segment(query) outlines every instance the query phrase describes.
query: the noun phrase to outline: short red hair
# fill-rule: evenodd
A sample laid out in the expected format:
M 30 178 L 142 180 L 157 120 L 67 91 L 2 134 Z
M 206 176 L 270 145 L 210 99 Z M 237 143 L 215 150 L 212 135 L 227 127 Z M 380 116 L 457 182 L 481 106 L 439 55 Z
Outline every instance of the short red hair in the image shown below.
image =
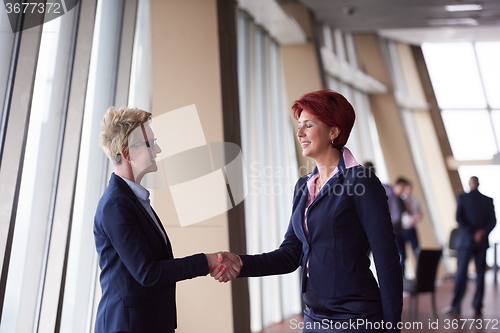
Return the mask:
M 325 89 L 304 94 L 304 95 L 294 102 L 292 106 L 294 119 L 298 119 L 304 110 L 318 118 L 322 122 L 331 127 L 336 127 L 340 130 L 340 134 L 334 141 L 334 147 L 340 149 L 345 146 L 355 121 L 355 113 L 352 106 L 343 95 L 329 89 Z

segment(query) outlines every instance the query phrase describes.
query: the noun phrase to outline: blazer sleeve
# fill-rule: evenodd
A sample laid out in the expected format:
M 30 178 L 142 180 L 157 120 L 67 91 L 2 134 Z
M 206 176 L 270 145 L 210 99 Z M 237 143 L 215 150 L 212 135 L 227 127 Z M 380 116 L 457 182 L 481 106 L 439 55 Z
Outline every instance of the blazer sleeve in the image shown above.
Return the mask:
M 121 197 L 114 197 L 108 200 L 101 211 L 102 213 L 100 224 L 103 233 L 108 237 L 110 242 L 129 272 L 142 286 L 147 287 L 159 285 L 171 284 L 183 280 L 205 275 L 209 272 L 206 256 L 202 253 L 177 259 L 157 260 L 148 245 L 148 240 L 139 226 L 139 221 L 144 218 L 134 203 Z
M 384 322 L 392 322 L 392 329 L 385 330 L 388 332 L 400 332 L 396 328 L 401 319 L 402 308 L 403 304 L 403 289 L 402 272 L 396 243 L 387 201 L 384 189 L 377 177 L 357 177 L 355 186 L 364 190 L 357 195 L 354 195 L 355 206 L 360 220 L 370 243 L 374 258 L 378 279 L 380 289 Z
M 385 186 L 384 187 L 387 197 L 388 204 L 389 206 L 389 210 L 391 217 L 391 221 L 393 225 L 400 221 L 401 217 L 401 214 L 399 209 L 399 205 L 395 194 L 393 190 L 389 185 Z
M 249 277 L 264 276 L 289 273 L 295 271 L 300 264 L 300 259 L 302 252 L 302 244 L 296 236 L 291 222 L 289 225 L 283 241 L 279 248 L 271 252 L 255 255 L 239 255 L 243 262 L 243 267 L 238 277 Z
M 495 210 L 493 200 L 492 198 L 487 198 L 488 200 L 488 204 L 489 208 L 488 210 L 489 212 L 488 217 L 488 221 L 487 221 L 485 230 L 488 235 L 492 230 L 493 230 L 496 225 L 497 220 L 496 222 Z
M 243 262 L 243 267 L 238 277 L 251 277 L 264 276 L 289 273 L 294 271 L 299 267 L 302 254 L 302 242 L 296 237 L 291 218 L 290 220 L 287 231 L 285 234 L 284 239 L 279 248 L 271 252 L 255 255 L 240 255 Z M 301 186 L 305 184 L 305 178 L 303 177 L 297 181 L 294 191 L 293 202 L 293 210 L 297 209 L 299 194 Z

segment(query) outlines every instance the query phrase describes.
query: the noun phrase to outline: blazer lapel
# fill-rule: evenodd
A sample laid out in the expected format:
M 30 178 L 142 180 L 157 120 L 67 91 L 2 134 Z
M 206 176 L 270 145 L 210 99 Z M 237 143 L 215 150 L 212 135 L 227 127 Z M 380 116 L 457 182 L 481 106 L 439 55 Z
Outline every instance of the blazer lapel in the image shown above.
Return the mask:
M 308 243 L 308 240 L 305 234 L 304 225 L 303 226 L 305 208 L 307 201 L 309 197 L 309 193 L 307 187 L 307 183 L 304 183 L 304 185 L 300 187 L 300 191 L 296 199 L 298 202 L 296 207 L 292 216 L 292 223 L 297 237 L 304 243 Z
M 109 183 L 118 187 L 133 200 L 136 206 L 142 214 L 144 218 L 155 230 L 154 234 L 161 239 L 162 243 L 166 243 L 161 233 L 165 235 L 167 249 L 170 254 L 172 254 L 172 251 L 169 239 L 158 217 L 151 206 L 151 208 L 157 220 L 161 230 L 159 230 L 152 218 L 148 212 L 138 199 L 132 190 L 120 177 L 113 173 Z
M 141 204 L 132 190 L 127 184 L 125 181 L 115 174 L 113 172 L 111 180 L 110 178 L 110 184 L 112 184 L 118 187 L 133 200 L 136 206 L 141 212 L 148 221 L 154 225 L 154 222 L 149 214 L 142 204 Z
M 170 241 L 168 236 L 158 216 L 154 210 L 152 206 L 151 208 L 153 213 L 157 220 L 160 227 L 161 231 L 165 236 L 165 237 L 167 244 L 167 249 L 172 258 L 173 257 L 173 253 Z
M 338 165 L 338 170 L 337 174 L 332 177 L 322 188 L 315 199 L 314 199 L 309 208 L 310 209 L 325 197 L 330 194 L 335 192 L 335 188 L 336 184 L 341 183 L 343 182 L 346 171 L 345 163 L 343 155 L 341 155 L 341 158 Z
M 306 292 L 306 283 L 307 279 L 306 277 L 307 271 L 305 268 L 308 256 L 309 256 L 309 240 L 305 233 L 304 224 L 305 212 L 305 208 L 310 195 L 307 185 L 307 180 L 317 171 L 316 167 L 315 169 L 304 182 L 299 188 L 296 193 L 293 204 L 293 211 L 291 219 L 296 236 L 302 243 L 307 245 L 305 247 L 303 244 L 303 253 L 301 258 L 302 272 L 302 293 Z

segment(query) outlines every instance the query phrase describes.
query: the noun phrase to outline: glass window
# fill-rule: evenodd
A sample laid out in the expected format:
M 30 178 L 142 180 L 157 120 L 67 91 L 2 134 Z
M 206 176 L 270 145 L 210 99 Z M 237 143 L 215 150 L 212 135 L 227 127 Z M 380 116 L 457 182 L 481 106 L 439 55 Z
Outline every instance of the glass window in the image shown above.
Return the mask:
M 481 109 L 486 107 L 486 103 L 473 47 L 471 43 L 457 43 L 435 44 L 423 43 L 422 48 L 428 69 L 439 106 L 443 109 L 451 108 L 456 109 L 465 109 L 472 108 Z
M 500 108 L 500 42 L 482 42 L 476 44 L 477 57 L 481 71 L 482 79 L 483 77 L 485 91 L 490 107 L 495 108 Z
M 345 33 L 345 41 L 347 54 L 347 58 L 348 62 L 351 66 L 355 68 L 359 68 L 354 41 L 351 33 Z
M 331 29 L 328 25 L 323 25 L 322 34 L 323 32 L 322 37 L 323 35 L 322 41 L 325 48 L 332 52 L 334 52 L 335 48 L 333 43 L 333 39 Z
M 490 116 L 486 110 L 443 110 L 441 113 L 450 142 L 455 159 L 459 160 L 490 159 L 497 151 L 495 143 L 493 131 L 490 122 Z
M 3 309 L 0 332 L 17 332 L 36 331 L 37 319 L 40 310 L 41 298 L 40 284 L 44 282 L 50 239 L 49 235 L 52 227 L 53 202 L 56 194 L 54 185 L 57 178 L 61 122 L 64 111 L 64 99 L 70 59 L 68 49 L 71 44 L 73 24 L 75 17 L 74 11 L 44 24 L 40 46 L 29 123 L 29 128 L 23 170 L 12 250 L 5 297 L 6 305 Z M 24 210 L 20 207 L 31 207 Z
M 431 79 L 439 105 L 442 109 L 441 114 L 454 156 L 456 160 L 485 160 L 484 165 L 476 165 L 480 162 L 473 162 L 474 165 L 461 165 L 458 170 L 464 189 L 468 190 L 468 181 L 471 176 L 478 176 L 481 183 L 480 191 L 496 200 L 497 217 L 499 213 L 500 192 L 497 185 L 500 181 L 500 166 L 491 164 L 492 157 L 499 152 L 500 142 L 500 110 L 491 110 L 493 106 L 497 109 L 500 102 L 499 90 L 500 92 L 500 42 L 483 42 L 475 44 L 469 43 L 425 44 L 422 47 Z M 499 241 L 500 233 L 496 227 L 490 235 L 490 242 Z M 493 253 L 490 249 L 488 253 L 488 262 L 491 266 Z
M 150 19 L 150 5 L 149 0 L 142 0 L 138 2 L 137 13 L 137 25 L 134 40 L 134 48 L 132 66 L 131 71 L 130 90 L 128 105 L 132 107 L 136 107 L 143 110 L 152 111 L 151 100 L 152 85 L 151 68 L 151 44 Z
M 29 123 L 23 162 L 19 166 L 22 174 L 19 193 L 13 197 L 20 203 L 13 212 L 15 220 L 9 264 L 3 268 L 6 282 L 0 327 L 0 333 L 49 331 L 80 333 L 93 331 L 93 318 L 100 291 L 97 282 L 98 269 L 92 231 L 93 217 L 96 205 L 108 177 L 107 159 L 96 143 L 102 115 L 112 103 L 117 90 L 115 82 L 118 72 L 130 72 L 131 66 L 125 64 L 121 71 L 118 60 L 125 54 L 119 50 L 121 40 L 129 42 L 131 53 L 133 37 L 123 33 L 124 17 L 123 1 L 115 0 L 93 2 L 80 2 L 80 6 L 53 20 L 44 23 L 40 42 L 29 116 L 25 121 Z M 149 69 L 149 48 L 147 12 L 138 17 L 143 32 L 137 34 L 137 45 L 133 80 L 142 82 L 140 88 L 136 83 L 131 90 L 135 101 L 149 101 L 150 74 L 144 72 Z M 11 32 L 6 13 L 2 11 L 0 18 L 0 117 L 2 110 L 8 76 L 12 70 L 20 69 L 11 66 L 12 46 L 17 35 Z M 149 0 L 139 0 L 139 9 L 143 11 Z M 127 78 L 123 90 L 128 90 L 129 82 Z M 135 14 L 135 5 L 127 6 Z M 85 61 L 92 51 L 91 62 Z M 10 119 L 16 119 L 10 111 Z M 87 22 L 79 26 L 78 22 Z
M 338 92 L 340 89 L 340 84 L 338 80 L 332 76 L 328 75 L 327 79 L 328 81 L 328 88 Z
M 346 62 L 347 60 L 346 50 L 344 42 L 344 37 L 342 31 L 338 29 L 335 29 L 333 34 L 335 49 L 335 53 L 338 59 Z
M 340 89 L 339 93 L 343 95 L 352 105 L 353 103 L 353 98 L 352 96 L 353 90 L 351 86 L 347 84 L 343 83 L 340 84 Z
M 100 292 L 100 286 L 95 280 L 97 273 L 97 257 L 92 230 L 94 214 L 99 199 L 107 183 L 108 177 L 108 160 L 96 142 L 98 138 L 101 119 L 109 106 L 114 105 L 115 85 L 118 67 L 119 42 L 121 31 L 123 10 L 122 3 L 110 1 L 99 1 L 97 4 L 95 25 L 92 50 L 80 146 L 71 234 L 71 241 L 68 251 L 68 262 L 61 320 L 61 332 L 71 332 L 80 333 L 93 331 L 94 325 L 92 316 L 96 312 L 91 308 L 98 303 L 101 294 L 97 291 L 97 299 L 92 299 L 96 292 L 96 287 Z
M 260 253 L 278 248 L 288 224 L 293 188 L 298 174 L 294 144 L 294 135 L 289 113 L 290 107 L 286 105 L 284 85 L 282 81 L 281 60 L 279 46 L 269 36 L 266 31 L 258 27 L 246 13 L 240 12 L 238 18 L 238 70 L 242 150 L 249 173 L 249 192 L 244 202 L 245 207 L 246 229 L 247 253 Z M 289 316 L 300 312 L 300 297 L 299 276 L 297 271 L 288 275 L 249 279 L 251 331 L 260 331 L 265 327 L 280 321 Z M 269 145 L 268 142 L 280 142 L 280 145 Z M 272 124 L 289 124 L 276 127 Z

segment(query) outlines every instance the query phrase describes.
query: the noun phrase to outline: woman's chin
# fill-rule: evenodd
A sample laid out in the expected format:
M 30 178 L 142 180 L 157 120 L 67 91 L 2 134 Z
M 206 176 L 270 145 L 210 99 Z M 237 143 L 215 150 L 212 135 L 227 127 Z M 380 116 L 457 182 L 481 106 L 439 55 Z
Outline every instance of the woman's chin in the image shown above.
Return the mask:
M 158 169 L 158 167 L 156 163 L 151 164 L 149 167 L 148 166 L 144 173 L 145 174 L 149 173 L 153 173 L 157 171 Z

